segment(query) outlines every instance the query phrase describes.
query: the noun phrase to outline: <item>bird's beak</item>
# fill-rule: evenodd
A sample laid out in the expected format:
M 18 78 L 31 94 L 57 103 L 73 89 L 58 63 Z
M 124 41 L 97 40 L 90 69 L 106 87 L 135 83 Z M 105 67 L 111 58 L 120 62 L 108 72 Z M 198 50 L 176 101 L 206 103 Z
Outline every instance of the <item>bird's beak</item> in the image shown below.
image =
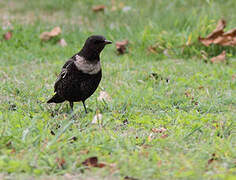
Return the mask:
M 104 43 L 107 44 L 112 44 L 112 41 L 107 40 L 106 39 Z

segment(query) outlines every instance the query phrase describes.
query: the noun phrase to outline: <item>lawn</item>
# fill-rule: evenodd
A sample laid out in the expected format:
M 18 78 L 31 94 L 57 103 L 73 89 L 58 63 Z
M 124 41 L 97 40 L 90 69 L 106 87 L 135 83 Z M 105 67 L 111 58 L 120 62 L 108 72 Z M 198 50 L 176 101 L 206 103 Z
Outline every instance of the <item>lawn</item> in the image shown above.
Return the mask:
M 198 36 L 205 37 L 214 30 L 220 17 L 227 21 L 226 31 L 236 27 L 235 0 L 175 0 L 171 1 L 157 0 L 129 0 L 125 1 L 117 0 L 110 1 L 48 0 L 12 0 L 6 1 L 0 0 L 0 159 L 0 179 L 28 179 L 32 178 L 51 179 L 175 179 L 236 179 L 236 48 L 213 45 L 206 47 L 198 42 Z M 89 112 L 85 114 L 82 103 L 75 103 L 74 114 L 70 113 L 68 103 L 47 105 L 46 101 L 53 95 L 53 85 L 65 61 L 79 51 L 87 37 L 93 34 L 100 34 L 113 41 L 112 45 L 105 48 L 101 55 L 101 62 L 103 70 L 103 78 L 98 89 L 86 102 Z M 63 30 L 58 37 L 43 43 L 39 37 L 42 32 L 48 31 L 57 26 Z M 116 52 L 115 41 L 129 40 L 127 53 L 120 55 Z M 226 50 L 226 62 L 211 63 L 210 59 L 223 51 Z M 90 157 L 97 157 L 99 167 L 86 166 L 83 162 Z M 101 91 L 107 92 L 112 100 L 99 101 L 98 98 Z M 91 9 L 97 5 L 106 5 L 105 11 L 95 12 Z M 4 40 L 3 35 L 10 30 L 13 34 L 9 40 Z M 56 42 L 62 38 L 68 43 L 64 48 Z M 96 122 L 92 121 L 98 113 L 103 117 Z

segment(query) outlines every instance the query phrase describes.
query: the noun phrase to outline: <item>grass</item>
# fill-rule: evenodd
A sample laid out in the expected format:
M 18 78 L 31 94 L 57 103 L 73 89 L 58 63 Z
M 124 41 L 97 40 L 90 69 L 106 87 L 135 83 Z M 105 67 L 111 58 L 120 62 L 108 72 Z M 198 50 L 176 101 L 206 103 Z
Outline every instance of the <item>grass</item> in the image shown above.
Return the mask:
M 235 1 L 184 0 L 164 1 L 159 0 L 141 1 L 90 1 L 66 1 L 60 0 L 46 1 L 13 0 L 15 1 L 0 1 L 1 25 L 0 36 L 11 29 L 13 36 L 9 41 L 0 40 L 0 172 L 0 178 L 25 179 L 34 177 L 41 178 L 121 179 L 127 176 L 140 179 L 228 179 L 236 179 L 235 119 L 236 99 L 235 87 L 236 61 L 235 47 L 204 47 L 197 42 L 198 36 L 205 36 L 214 29 L 219 18 L 224 17 L 227 22 L 227 30 L 235 27 Z M 44 102 L 53 95 L 53 85 L 63 63 L 81 48 L 86 38 L 92 34 L 102 34 L 114 42 L 127 38 L 130 42 L 127 54 L 117 56 L 114 45 L 107 47 L 102 54 L 103 79 L 98 90 L 87 102 L 90 112 L 85 116 L 82 103 L 76 103 L 74 116 L 68 115 L 68 107 L 66 103 L 59 105 L 48 105 Z M 68 44 L 65 48 L 60 46 L 53 41 L 42 43 L 39 38 L 40 33 L 49 30 L 56 26 L 60 26 L 62 30 L 60 37 L 65 39 Z M 81 164 L 87 157 L 97 156 L 100 162 L 105 162 L 110 165 L 103 168 L 88 168 Z M 211 64 L 208 59 L 204 61 L 202 55 L 203 50 L 209 58 L 217 55 L 223 50 L 227 51 L 227 63 Z M 100 90 L 106 91 L 112 98 L 112 102 L 101 102 L 97 100 Z M 105 12 L 95 13 L 90 8 L 103 3 L 107 6 Z M 102 120 L 97 124 L 91 124 L 92 120 L 96 113 L 102 113 Z M 148 53 L 147 47 L 158 43 L 157 54 Z M 156 133 L 151 129 L 166 128 L 165 133 Z M 182 48 L 190 38 L 192 45 Z M 121 9 L 127 6 L 132 8 L 126 12 Z M 4 27 L 9 20 L 12 27 Z M 163 52 L 167 49 L 168 55 Z M 115 11 L 111 10 L 114 5 Z

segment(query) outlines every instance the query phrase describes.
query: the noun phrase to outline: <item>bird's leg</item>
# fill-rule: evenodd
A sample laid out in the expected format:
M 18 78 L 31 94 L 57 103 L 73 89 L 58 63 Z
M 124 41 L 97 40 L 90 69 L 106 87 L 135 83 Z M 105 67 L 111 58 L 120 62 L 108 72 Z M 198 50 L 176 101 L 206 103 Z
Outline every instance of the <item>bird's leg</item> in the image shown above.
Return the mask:
M 73 104 L 74 106 L 73 102 L 70 101 L 69 103 L 70 103 L 71 110 L 73 113 Z
M 88 113 L 86 108 L 85 101 L 81 101 L 83 102 L 83 104 L 86 114 Z

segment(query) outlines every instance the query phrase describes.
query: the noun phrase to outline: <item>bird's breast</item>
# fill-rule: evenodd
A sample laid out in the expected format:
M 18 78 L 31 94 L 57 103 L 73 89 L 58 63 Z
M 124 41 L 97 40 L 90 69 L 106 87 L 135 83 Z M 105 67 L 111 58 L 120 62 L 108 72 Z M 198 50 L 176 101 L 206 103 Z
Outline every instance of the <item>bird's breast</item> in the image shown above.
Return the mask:
M 74 62 L 76 66 L 76 67 L 78 70 L 83 72 L 84 73 L 91 75 L 97 74 L 101 69 L 101 66 L 100 61 L 92 62 L 86 60 L 82 57 L 78 55 L 76 55 L 76 60 Z

